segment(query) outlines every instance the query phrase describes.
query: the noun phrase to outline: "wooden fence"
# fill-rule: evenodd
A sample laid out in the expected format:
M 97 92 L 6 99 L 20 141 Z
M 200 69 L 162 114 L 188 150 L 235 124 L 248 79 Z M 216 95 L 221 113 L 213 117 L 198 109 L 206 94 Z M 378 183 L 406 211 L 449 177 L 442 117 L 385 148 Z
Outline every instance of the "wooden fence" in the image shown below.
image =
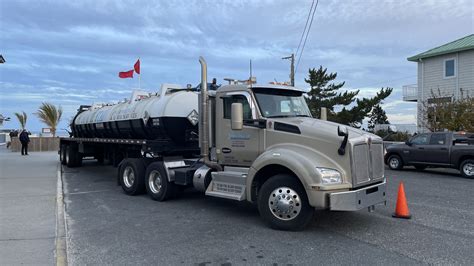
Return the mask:
M 58 151 L 59 149 L 59 138 L 57 137 L 30 137 L 30 142 L 28 146 L 28 152 L 33 151 L 31 152 L 40 151 Z M 20 152 L 21 150 L 21 144 L 18 138 L 14 137 L 12 139 L 10 148 L 12 152 Z

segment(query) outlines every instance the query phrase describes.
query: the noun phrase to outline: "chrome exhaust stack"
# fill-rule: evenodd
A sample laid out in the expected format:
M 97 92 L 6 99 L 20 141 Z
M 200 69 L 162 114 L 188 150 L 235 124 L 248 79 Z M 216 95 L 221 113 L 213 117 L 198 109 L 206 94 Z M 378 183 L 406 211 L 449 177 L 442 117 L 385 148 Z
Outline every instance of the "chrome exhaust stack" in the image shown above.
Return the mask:
M 199 60 L 201 67 L 201 94 L 199 106 L 200 106 L 199 136 L 201 154 L 201 158 L 203 158 L 204 164 L 210 168 L 222 171 L 222 167 L 216 162 L 210 160 L 209 157 L 209 107 L 208 105 L 209 99 L 207 87 L 207 64 L 204 58 L 200 55 Z

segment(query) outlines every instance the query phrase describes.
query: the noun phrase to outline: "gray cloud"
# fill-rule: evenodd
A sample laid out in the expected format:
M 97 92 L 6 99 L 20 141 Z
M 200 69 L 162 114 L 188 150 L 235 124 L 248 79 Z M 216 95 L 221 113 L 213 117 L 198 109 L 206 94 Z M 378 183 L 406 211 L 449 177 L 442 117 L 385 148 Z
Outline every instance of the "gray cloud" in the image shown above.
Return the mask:
M 94 0 L 72 1 L 50 1 L 2 1 L 0 15 L 2 53 L 8 62 L 0 67 L 2 97 L 0 112 L 10 116 L 20 106 L 33 112 L 42 100 L 49 100 L 68 107 L 69 116 L 75 112 L 74 104 L 88 104 L 94 101 L 106 101 L 118 100 L 129 94 L 132 87 L 137 87 L 137 80 L 122 80 L 117 77 L 118 71 L 130 70 L 139 55 L 142 62 L 142 86 L 151 91 L 156 90 L 163 83 L 197 83 L 199 79 L 198 55 L 204 55 L 208 61 L 210 75 L 221 79 L 225 77 L 247 78 L 249 59 L 253 60 L 253 72 L 262 83 L 274 80 L 288 80 L 289 63 L 279 59 L 295 51 L 312 1 L 236 1 L 106 1 Z M 395 87 L 395 92 L 385 103 L 389 117 L 413 122 L 413 104 L 400 102 L 402 85 L 416 82 L 416 64 L 406 61 L 407 57 L 464 36 L 473 32 L 473 6 L 470 0 L 450 1 L 437 0 L 415 1 L 404 0 L 394 1 L 332 1 L 322 0 L 319 5 L 309 39 L 297 72 L 296 81 L 298 86 L 307 87 L 304 81 L 308 68 L 323 65 L 333 72 L 338 72 L 338 79 L 346 82 L 347 89 L 361 88 L 361 95 L 370 95 L 380 87 Z

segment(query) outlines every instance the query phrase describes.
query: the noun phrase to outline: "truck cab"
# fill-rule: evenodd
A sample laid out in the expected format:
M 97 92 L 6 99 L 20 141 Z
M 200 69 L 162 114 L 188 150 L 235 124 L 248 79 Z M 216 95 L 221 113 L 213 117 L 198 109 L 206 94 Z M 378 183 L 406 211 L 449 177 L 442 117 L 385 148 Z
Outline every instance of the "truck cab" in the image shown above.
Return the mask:
M 206 195 L 253 202 L 258 204 L 261 215 L 270 226 L 279 229 L 290 229 L 305 226 L 311 218 L 314 209 L 326 209 L 342 211 L 352 211 L 367 208 L 372 209 L 375 204 L 384 203 L 386 199 L 383 157 L 383 144 L 381 138 L 363 131 L 338 124 L 313 118 L 306 103 L 303 90 L 291 86 L 246 84 L 223 85 L 209 97 L 210 159 L 222 168 L 211 173 L 212 179 L 206 190 Z

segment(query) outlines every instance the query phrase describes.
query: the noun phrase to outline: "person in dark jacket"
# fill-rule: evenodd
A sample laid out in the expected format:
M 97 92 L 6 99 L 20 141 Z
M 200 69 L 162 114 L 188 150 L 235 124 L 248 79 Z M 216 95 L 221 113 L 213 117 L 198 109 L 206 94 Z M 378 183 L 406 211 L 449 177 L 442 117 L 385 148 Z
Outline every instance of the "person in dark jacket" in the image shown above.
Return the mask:
M 28 155 L 28 144 L 30 141 L 28 132 L 25 130 L 24 130 L 20 133 L 19 138 L 20 141 L 22 146 L 21 149 L 21 154 L 24 155 Z

